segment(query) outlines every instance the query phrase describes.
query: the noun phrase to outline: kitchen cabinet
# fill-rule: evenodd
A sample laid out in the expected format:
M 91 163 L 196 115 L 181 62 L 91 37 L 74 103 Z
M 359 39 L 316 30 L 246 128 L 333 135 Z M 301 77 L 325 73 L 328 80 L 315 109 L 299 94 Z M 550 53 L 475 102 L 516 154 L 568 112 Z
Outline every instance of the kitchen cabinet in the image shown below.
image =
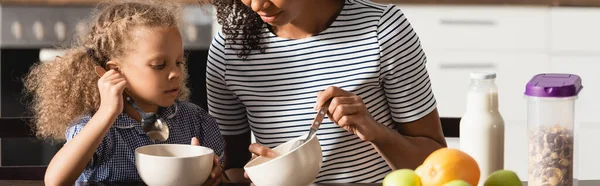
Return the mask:
M 541 7 L 515 7 L 493 6 L 434 6 L 412 5 L 401 5 L 399 6 L 420 37 L 423 45 L 424 49 L 462 51 L 466 50 L 469 52 L 478 51 L 476 52 L 495 51 L 544 51 L 547 47 L 547 31 L 549 20 L 547 15 L 548 9 Z
M 550 23 L 548 13 L 548 8 L 540 7 L 469 6 L 439 6 L 405 5 L 400 4 L 399 6 L 419 36 L 428 58 L 427 68 L 430 74 L 434 93 L 438 101 L 439 112 L 442 117 L 459 117 L 463 116 L 467 89 L 469 84 L 469 73 L 473 71 L 495 71 L 498 75 L 496 82 L 499 88 L 500 110 L 504 118 L 518 119 L 525 118 L 525 101 L 522 94 L 526 83 L 533 75 L 549 70 L 548 57 L 547 52 L 549 40 L 547 29 Z
M 550 31 L 551 35 L 551 52 L 554 54 L 595 55 L 600 55 L 600 20 L 600 8 L 567 7 L 561 7 L 559 8 L 551 8 L 550 18 L 552 22 Z
M 596 56 L 571 56 L 553 55 L 551 58 L 551 68 L 553 72 L 561 72 L 578 74 L 582 79 L 584 88 L 582 90 L 576 102 L 576 118 L 581 121 L 588 122 L 592 122 L 600 120 L 596 114 L 597 114 L 600 109 L 599 99 L 598 95 L 600 95 L 600 72 L 598 68 L 594 66 L 600 66 L 600 53 Z

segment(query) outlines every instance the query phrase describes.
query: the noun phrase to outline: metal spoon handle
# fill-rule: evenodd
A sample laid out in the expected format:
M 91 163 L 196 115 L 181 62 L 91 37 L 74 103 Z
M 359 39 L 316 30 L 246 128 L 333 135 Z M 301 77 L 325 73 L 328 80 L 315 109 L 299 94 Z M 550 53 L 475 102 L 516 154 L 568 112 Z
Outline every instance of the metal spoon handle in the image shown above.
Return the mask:
M 311 125 L 311 127 L 309 133 L 306 138 L 306 141 L 310 139 L 313 134 L 318 130 L 324 118 L 328 111 L 327 112 L 330 103 L 331 101 L 331 99 L 330 99 L 324 103 L 321 107 L 321 108 L 317 114 Z

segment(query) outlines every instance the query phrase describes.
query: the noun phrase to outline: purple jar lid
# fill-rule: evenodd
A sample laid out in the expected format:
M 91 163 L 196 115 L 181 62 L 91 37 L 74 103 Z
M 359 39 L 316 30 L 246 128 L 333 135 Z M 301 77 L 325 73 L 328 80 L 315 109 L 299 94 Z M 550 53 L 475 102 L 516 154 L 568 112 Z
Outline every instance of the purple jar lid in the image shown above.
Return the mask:
M 539 74 L 535 76 L 527 83 L 526 88 L 525 95 L 529 96 L 538 97 L 569 97 L 578 95 L 579 91 L 583 88 L 581 79 L 578 75 L 572 74 L 544 73 L 546 74 Z

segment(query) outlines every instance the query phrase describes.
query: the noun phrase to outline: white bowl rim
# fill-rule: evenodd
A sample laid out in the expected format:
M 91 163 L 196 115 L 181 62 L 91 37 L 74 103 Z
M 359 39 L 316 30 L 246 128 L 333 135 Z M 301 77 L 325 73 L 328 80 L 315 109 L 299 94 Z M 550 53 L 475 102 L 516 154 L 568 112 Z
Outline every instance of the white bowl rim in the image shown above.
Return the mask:
M 315 133 L 308 141 L 304 143 L 290 151 L 289 151 L 286 153 L 281 155 L 266 162 L 259 164 L 251 166 L 247 166 L 250 164 L 255 161 L 257 161 L 258 157 L 251 161 L 247 163 L 244 167 L 244 169 L 249 168 L 254 168 L 268 164 L 269 164 L 277 160 L 282 158 L 287 155 L 308 144 L 313 140 L 318 140 L 316 133 Z M 294 138 L 296 139 L 300 139 L 305 138 L 306 135 L 307 137 L 307 134 Z
M 183 144 L 153 144 L 151 145 L 147 145 L 139 147 L 135 149 L 135 154 L 138 155 L 151 157 L 155 158 L 172 159 L 181 159 L 194 158 L 204 156 L 211 154 L 214 154 L 214 150 L 210 148 L 203 146 L 198 146 Z M 144 153 L 139 152 L 140 149 L 145 148 L 154 147 L 157 146 L 183 146 L 195 148 L 201 148 L 209 150 L 205 153 L 197 155 L 187 156 L 179 156 L 175 157 L 169 156 L 162 156 L 152 155 Z

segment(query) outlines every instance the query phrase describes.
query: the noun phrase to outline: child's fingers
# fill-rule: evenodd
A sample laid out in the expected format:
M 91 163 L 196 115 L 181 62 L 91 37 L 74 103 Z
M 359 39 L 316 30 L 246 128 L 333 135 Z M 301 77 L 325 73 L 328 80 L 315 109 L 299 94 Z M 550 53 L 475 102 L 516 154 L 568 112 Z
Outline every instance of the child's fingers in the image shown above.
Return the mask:
M 197 139 L 199 138 L 193 137 L 191 140 L 191 145 L 198 146 L 200 146 L 201 145 L 199 140 Z
M 221 177 L 221 172 L 220 167 L 218 163 L 218 161 L 215 156 L 214 160 L 216 160 L 216 162 L 214 161 L 213 167 L 209 177 L 211 177 L 202 185 L 206 186 L 210 186 L 217 185 L 220 183 Z
M 222 180 L 220 179 L 216 179 L 214 184 L 211 186 L 219 186 L 221 184 Z
M 115 86 L 119 92 L 119 93 L 123 94 L 122 93 L 126 87 L 127 85 L 127 81 L 120 81 L 122 82 L 118 82 Z
M 107 80 L 114 84 L 117 84 L 123 81 L 126 81 L 125 78 L 120 78 L 118 77 L 110 80 Z
M 112 70 L 110 71 L 109 71 L 100 78 L 100 80 L 108 81 L 121 77 L 121 75 L 117 72 L 113 70 Z
M 215 165 L 214 163 L 213 165 L 213 169 L 212 169 L 210 177 L 214 179 L 219 178 L 220 178 L 221 174 L 220 166 L 218 164 L 218 160 Z
M 122 83 L 122 82 L 126 82 L 124 78 L 119 78 L 119 77 L 117 74 L 116 76 L 110 75 L 105 76 L 107 77 L 102 77 L 98 82 L 99 88 L 102 87 L 106 90 L 110 89 L 113 86 L 115 86 Z

